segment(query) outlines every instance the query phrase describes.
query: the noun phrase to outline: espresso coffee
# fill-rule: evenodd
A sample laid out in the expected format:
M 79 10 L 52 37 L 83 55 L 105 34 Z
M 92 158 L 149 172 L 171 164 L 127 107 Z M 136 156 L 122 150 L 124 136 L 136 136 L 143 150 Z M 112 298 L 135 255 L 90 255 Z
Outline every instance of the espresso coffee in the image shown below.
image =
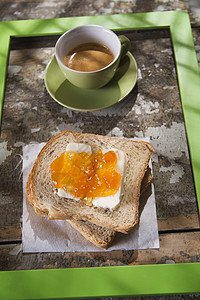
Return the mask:
M 71 51 L 67 54 L 64 60 L 64 64 L 68 67 L 75 70 L 85 72 L 95 71 L 103 68 L 110 64 L 113 60 L 114 56 L 111 50 L 103 45 L 96 43 L 87 43 L 78 46 Z

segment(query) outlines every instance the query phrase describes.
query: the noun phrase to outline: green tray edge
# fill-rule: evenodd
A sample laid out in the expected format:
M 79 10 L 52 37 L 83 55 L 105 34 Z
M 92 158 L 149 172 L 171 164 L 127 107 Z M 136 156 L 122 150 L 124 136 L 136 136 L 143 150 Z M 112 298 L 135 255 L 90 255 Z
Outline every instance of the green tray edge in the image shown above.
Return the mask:
M 5 271 L 0 274 L 0 295 L 3 295 L 2 299 L 59 299 L 68 298 L 103 297 L 139 296 L 152 295 L 199 293 L 200 276 L 198 263 L 193 264 L 161 265 L 126 266 L 91 268 L 49 269 L 43 270 Z
M 134 295 L 153 295 L 185 293 L 200 293 L 200 263 L 190 263 L 188 264 L 132 266 L 118 267 L 80 268 L 74 269 L 10 271 L 0 271 L 0 294 L 5 299 L 45 299 L 83 297 L 131 296 Z M 1 74 L 0 81 L 0 115 L 2 114 L 2 110 L 5 87 L 10 38 L 12 36 L 16 37 L 39 36 L 55 34 L 61 34 L 72 27 L 84 24 L 103 24 L 107 27 L 114 30 L 123 30 L 136 29 L 140 30 L 147 29 L 167 27 L 170 29 L 176 64 L 177 73 L 185 123 L 192 166 L 198 203 L 200 208 L 200 159 L 198 154 L 198 150 L 200 145 L 200 130 L 198 130 L 198 124 L 200 124 L 200 78 L 198 62 L 195 50 L 189 17 L 188 13 L 183 11 L 172 11 L 168 12 L 159 12 L 118 15 L 62 18 L 58 19 L 28 20 L 0 22 L 1 41 L 0 48 L 0 70 Z

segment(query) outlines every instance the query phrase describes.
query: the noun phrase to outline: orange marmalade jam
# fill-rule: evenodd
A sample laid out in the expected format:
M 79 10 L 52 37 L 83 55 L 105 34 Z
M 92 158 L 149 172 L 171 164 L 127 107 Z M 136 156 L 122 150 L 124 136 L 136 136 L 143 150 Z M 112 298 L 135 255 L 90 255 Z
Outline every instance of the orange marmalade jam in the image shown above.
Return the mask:
M 92 206 L 92 200 L 96 197 L 104 197 L 112 195 L 116 193 L 120 186 L 121 182 L 121 176 L 117 170 L 117 154 L 113 151 L 109 151 L 103 154 L 100 148 L 97 153 L 90 154 L 85 152 L 78 153 L 71 151 L 67 151 L 63 153 L 56 159 L 51 163 L 51 173 L 52 183 L 55 188 L 59 189 L 61 188 L 75 197 L 81 199 L 88 205 Z

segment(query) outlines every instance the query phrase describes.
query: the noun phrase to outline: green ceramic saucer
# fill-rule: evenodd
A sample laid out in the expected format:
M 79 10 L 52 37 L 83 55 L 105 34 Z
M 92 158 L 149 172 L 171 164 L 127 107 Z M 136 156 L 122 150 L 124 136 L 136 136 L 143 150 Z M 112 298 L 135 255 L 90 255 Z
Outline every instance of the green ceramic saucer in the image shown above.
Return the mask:
M 117 103 L 126 97 L 131 91 L 135 85 L 137 80 L 137 65 L 135 60 L 129 51 L 120 64 L 117 72 L 112 80 L 105 86 L 99 89 L 82 89 L 77 87 L 73 85 L 65 78 L 58 65 L 54 55 L 51 60 L 47 66 L 45 73 L 45 82 L 46 88 L 51 97 L 61 105 L 74 110 L 83 111 L 93 111 L 102 109 L 113 105 Z

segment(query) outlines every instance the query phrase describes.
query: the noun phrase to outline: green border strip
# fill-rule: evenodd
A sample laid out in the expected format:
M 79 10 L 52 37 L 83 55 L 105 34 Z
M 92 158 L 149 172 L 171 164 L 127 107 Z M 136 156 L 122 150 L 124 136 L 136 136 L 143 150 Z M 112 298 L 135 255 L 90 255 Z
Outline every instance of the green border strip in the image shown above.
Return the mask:
M 105 297 L 136 296 L 145 295 L 176 294 L 199 293 L 200 284 L 199 273 L 199 264 L 195 264 L 161 265 L 137 266 L 106 267 L 94 268 L 56 269 L 52 270 L 13 271 L 5 272 L 0 284 L 0 295 L 4 295 L 1 299 L 52 299 L 75 298 L 97 297 L 101 296 Z
M 45 270 L 7 271 L 0 272 L 0 294 L 2 299 L 55 299 L 68 298 L 99 297 L 127 296 L 200 293 L 200 263 L 189 263 L 187 264 L 163 265 L 154 265 L 115 267 L 109 267 Z M 200 142 L 200 132 L 199 128 L 200 120 L 200 73 L 188 14 L 183 11 L 173 11 L 168 12 L 159 12 L 119 15 L 63 18 L 57 19 L 33 20 L 10 21 L 0 23 L 0 70 L 1 74 L 0 81 L 0 117 L 2 112 L 10 41 L 10 37 L 17 37 L 40 36 L 56 34 L 61 34 L 70 28 L 84 24 L 101 24 L 113 30 L 140 30 L 166 27 L 170 29 L 176 64 L 176 67 L 189 147 L 198 203 L 200 209 L 200 158 L 199 154 Z

